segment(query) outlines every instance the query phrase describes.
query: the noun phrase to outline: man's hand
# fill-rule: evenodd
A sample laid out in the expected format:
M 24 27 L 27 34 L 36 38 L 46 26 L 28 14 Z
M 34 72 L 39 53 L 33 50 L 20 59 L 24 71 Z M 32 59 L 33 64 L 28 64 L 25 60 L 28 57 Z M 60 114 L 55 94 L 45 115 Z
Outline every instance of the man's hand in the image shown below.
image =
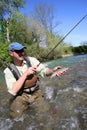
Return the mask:
M 41 63 L 38 64 L 28 68 L 27 71 L 27 75 L 29 75 L 34 74 L 36 70 L 40 64 Z
M 54 72 L 51 76 L 51 78 L 55 77 L 56 76 L 60 76 L 64 74 L 68 69 L 69 68 L 62 68 Z

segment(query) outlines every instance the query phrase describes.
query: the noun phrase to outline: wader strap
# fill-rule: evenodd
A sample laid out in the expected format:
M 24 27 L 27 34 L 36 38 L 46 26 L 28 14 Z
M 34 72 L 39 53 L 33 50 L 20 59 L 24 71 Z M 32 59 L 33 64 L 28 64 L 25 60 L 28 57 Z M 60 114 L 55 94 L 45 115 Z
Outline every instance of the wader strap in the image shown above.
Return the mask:
M 14 64 L 12 63 L 8 65 L 8 67 L 12 73 L 16 80 L 18 80 L 20 76 L 20 74 L 18 70 Z
M 32 66 L 28 57 L 24 57 L 25 62 L 26 60 L 27 66 L 27 67 L 31 67 Z

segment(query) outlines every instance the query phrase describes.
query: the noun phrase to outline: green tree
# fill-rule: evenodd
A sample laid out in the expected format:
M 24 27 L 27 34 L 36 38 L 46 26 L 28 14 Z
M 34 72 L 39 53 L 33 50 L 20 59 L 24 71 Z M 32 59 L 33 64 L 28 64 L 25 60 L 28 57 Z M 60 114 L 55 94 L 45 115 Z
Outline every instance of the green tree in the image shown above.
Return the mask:
M 3 0 L 1 1 L 0 2 L 0 16 L 1 14 L 0 22 L 1 20 L 3 25 L 2 27 L 1 25 L 0 28 L 1 26 L 1 30 L 3 30 L 3 27 L 4 26 L 5 26 L 6 32 L 6 41 L 9 42 L 10 40 L 10 32 L 9 27 L 11 20 L 12 16 L 15 12 L 17 10 L 18 12 L 19 8 L 22 8 L 24 4 L 25 0 Z M 4 20 L 5 22 L 5 24 L 3 22 Z

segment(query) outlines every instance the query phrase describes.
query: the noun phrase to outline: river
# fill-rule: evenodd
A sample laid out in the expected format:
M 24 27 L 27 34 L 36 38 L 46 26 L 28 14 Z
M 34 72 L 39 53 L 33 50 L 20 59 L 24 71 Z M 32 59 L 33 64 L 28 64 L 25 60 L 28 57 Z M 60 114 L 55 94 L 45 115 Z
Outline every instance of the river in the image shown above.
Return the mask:
M 17 129 L 24 130 L 87 130 L 87 55 L 81 55 L 77 56 L 73 56 L 56 60 L 55 60 L 43 63 L 51 68 L 57 65 L 60 65 L 64 67 L 69 67 L 69 70 L 62 76 L 61 77 L 49 78 L 40 79 L 40 84 L 42 91 L 43 91 L 46 103 L 41 107 L 41 110 L 37 111 L 31 106 L 29 110 L 20 118 L 16 119 L 10 119 L 8 115 L 8 111 L 9 107 L 8 102 L 8 94 L 6 88 L 4 77 L 2 72 L 0 72 L 0 130 L 19 130 Z

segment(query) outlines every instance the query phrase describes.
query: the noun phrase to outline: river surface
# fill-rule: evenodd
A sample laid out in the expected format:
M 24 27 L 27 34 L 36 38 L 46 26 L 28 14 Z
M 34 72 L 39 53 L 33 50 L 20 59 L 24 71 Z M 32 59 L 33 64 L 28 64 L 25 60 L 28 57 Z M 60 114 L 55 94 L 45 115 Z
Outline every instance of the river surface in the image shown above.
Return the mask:
M 81 55 L 79 56 L 73 56 L 56 60 L 51 61 L 44 63 L 46 65 L 50 67 L 50 68 L 56 66 L 56 65 L 60 65 L 63 67 L 69 67 L 69 69 L 64 75 L 60 77 L 48 78 L 40 79 L 40 85 L 42 90 L 44 94 L 45 100 L 46 101 L 41 108 L 41 110 L 37 111 L 31 106 L 30 105 L 30 109 L 20 118 L 12 119 L 9 118 L 8 111 L 9 107 L 8 102 L 8 94 L 6 88 L 4 77 L 2 72 L 0 72 L 0 130 L 87 130 L 87 55 Z

